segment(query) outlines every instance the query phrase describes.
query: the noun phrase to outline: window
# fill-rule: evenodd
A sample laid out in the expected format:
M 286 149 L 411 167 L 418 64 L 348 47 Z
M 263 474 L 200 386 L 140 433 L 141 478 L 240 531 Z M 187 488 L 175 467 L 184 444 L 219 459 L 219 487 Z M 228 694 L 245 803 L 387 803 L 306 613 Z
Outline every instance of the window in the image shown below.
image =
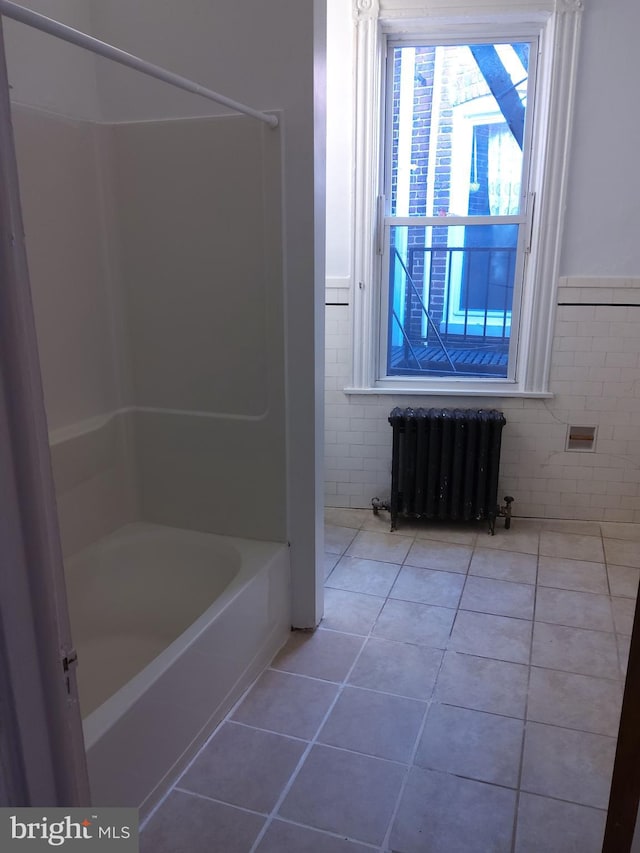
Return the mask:
M 388 288 L 382 287 L 381 374 L 388 376 L 482 377 L 507 378 L 514 374 L 514 302 L 520 299 L 530 209 L 527 178 L 531 117 L 529 108 L 532 58 L 538 54 L 536 41 L 456 44 L 389 44 L 387 64 L 387 114 L 385 140 L 385 207 L 382 277 Z
M 410 19 L 400 0 L 383 0 L 380 11 L 371 0 L 356 0 L 358 17 L 356 228 L 356 290 L 354 302 L 354 381 L 352 391 L 546 395 L 557 276 L 571 101 L 580 8 L 564 0 L 552 1 L 548 12 L 514 13 L 512 6 L 489 18 L 479 3 L 468 0 L 468 13 L 459 22 L 434 15 Z

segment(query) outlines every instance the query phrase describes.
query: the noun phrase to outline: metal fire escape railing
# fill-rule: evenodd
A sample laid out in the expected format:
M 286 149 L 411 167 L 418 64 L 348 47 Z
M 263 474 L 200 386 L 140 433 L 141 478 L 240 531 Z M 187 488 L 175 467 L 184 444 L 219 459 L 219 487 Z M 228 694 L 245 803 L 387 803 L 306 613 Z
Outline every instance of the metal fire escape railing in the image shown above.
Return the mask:
M 418 301 L 430 327 L 431 327 L 442 350 L 454 373 L 458 371 L 450 356 L 444 341 L 419 292 L 414 281 L 397 249 L 393 247 L 393 254 L 400 264 L 403 270 L 412 290 Z M 419 368 L 422 367 L 409 338 L 394 309 L 393 315 L 412 354 Z
M 446 280 L 443 281 L 443 289 L 447 296 L 443 312 L 444 338 L 450 334 L 449 326 L 450 322 L 449 318 L 453 288 L 452 281 L 452 258 L 457 255 L 470 260 L 484 257 L 489 268 L 493 259 L 502 256 L 507 257 L 507 267 L 502 277 L 503 283 L 491 279 L 488 269 L 484 278 L 484 291 L 481 301 L 483 308 L 472 308 L 467 304 L 464 309 L 464 329 L 462 336 L 465 341 L 472 339 L 477 346 L 479 337 L 485 342 L 489 337 L 494 344 L 496 337 L 507 339 L 507 318 L 511 310 L 511 301 L 515 269 L 516 251 L 515 247 L 487 247 L 481 246 L 449 247 L 433 247 L 417 246 L 409 248 L 410 265 L 413 269 L 413 260 L 417 252 L 424 254 L 430 253 L 429 275 L 430 281 L 434 281 L 433 258 L 434 253 L 444 253 L 448 256 Z M 491 285 L 495 288 L 499 285 L 502 289 L 502 306 L 489 308 L 489 294 Z M 482 315 L 484 334 L 481 336 L 469 333 L 469 316 L 476 317 Z M 495 320 L 498 314 L 502 314 L 502 330 L 499 336 L 487 334 L 490 315 Z M 465 287 L 469 298 L 471 267 L 469 262 L 460 287 Z
M 516 252 L 515 247 L 479 247 L 413 246 L 408 249 L 408 256 L 406 264 L 396 247 L 392 247 L 392 263 L 397 261 L 403 272 L 408 286 L 408 302 L 419 308 L 426 319 L 428 330 L 427 334 L 441 349 L 452 372 L 460 372 L 452 355 L 454 346 L 463 344 L 468 349 L 470 344 L 479 351 L 508 345 L 508 320 L 511 310 L 512 285 Z M 480 300 L 484 307 L 471 308 L 467 305 L 460 309 L 462 315 L 458 324 L 451 328 L 450 312 L 452 295 L 452 257 L 457 253 L 467 257 L 485 256 L 489 266 L 492 258 L 499 254 L 506 258 L 505 274 L 500 277 L 505 283 L 492 281 L 488 273 L 484 281 L 484 293 Z M 414 269 L 414 258 L 417 253 L 430 254 L 429 269 L 429 281 L 433 282 L 437 277 L 434 267 L 434 255 L 447 255 L 446 272 L 442 274 L 442 323 L 437 323 L 409 269 Z M 392 308 L 391 315 L 402 335 L 407 355 L 416 363 L 418 370 L 423 370 L 416 345 L 424 342 L 425 338 L 416 339 L 407 331 L 396 310 Z M 492 286 L 494 294 L 499 285 L 503 292 L 500 307 L 489 307 L 489 293 Z M 470 266 L 467 267 L 464 279 L 460 282 L 461 294 L 465 288 L 469 295 Z M 482 335 L 471 331 L 470 317 L 479 322 L 484 329 Z M 502 314 L 501 326 L 497 325 L 492 333 L 488 331 L 498 320 Z

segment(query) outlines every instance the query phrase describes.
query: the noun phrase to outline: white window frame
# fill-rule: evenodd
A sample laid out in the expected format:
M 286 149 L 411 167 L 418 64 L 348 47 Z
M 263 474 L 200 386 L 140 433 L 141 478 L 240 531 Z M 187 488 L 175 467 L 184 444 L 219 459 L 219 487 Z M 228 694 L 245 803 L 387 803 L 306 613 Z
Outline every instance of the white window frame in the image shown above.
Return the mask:
M 468 209 L 468 178 L 458 182 L 466 187 L 467 198 L 456 198 L 455 172 L 468 176 L 471 147 L 470 133 L 466 152 L 454 132 L 451 151 L 451 185 L 450 213 L 446 220 L 451 239 L 449 245 L 455 245 L 455 235 L 461 236 L 466 225 L 519 224 L 514 280 L 513 303 L 506 320 L 507 327 L 517 326 L 522 295 L 525 260 L 533 212 L 533 198 L 527 193 L 531 144 L 532 111 L 527 109 L 521 172 L 523 187 L 518 215 L 508 217 L 468 215 L 461 213 Z M 380 239 L 383 249 L 379 271 L 380 289 L 380 308 L 378 377 L 386 378 L 390 324 L 387 290 L 390 260 L 390 229 L 395 225 L 424 226 L 427 235 L 434 226 L 444 224 L 434 213 L 429 198 L 433 193 L 433 170 L 428 170 L 426 210 L 432 215 L 419 216 L 390 215 L 391 174 L 388 167 L 392 164 L 392 137 L 390 133 L 393 77 L 390 65 L 391 50 L 400 46 L 412 47 L 421 44 L 447 44 L 449 39 L 424 37 L 402 38 L 389 37 L 386 54 L 386 126 L 381 128 L 386 154 L 385 163 L 381 163 L 381 171 L 385 171 L 385 215 L 377 227 L 385 229 Z M 468 335 L 483 334 L 493 326 L 502 329 L 504 314 L 472 310 L 463 312 L 459 310 L 461 275 L 455 273 L 463 263 L 459 254 L 450 258 L 452 288 L 449 296 L 447 316 L 439 326 L 448 321 L 450 331 L 454 326 L 465 327 Z M 509 39 L 491 36 L 490 43 L 528 42 L 531 46 L 527 100 L 534 94 L 538 48 L 538 28 L 525 27 L 525 31 L 511 32 Z M 457 124 L 456 111 L 463 110 L 477 112 L 478 123 L 505 122 L 492 94 L 480 100 L 454 108 L 453 124 Z M 510 334 L 507 381 L 512 385 L 516 375 L 518 338 Z M 488 380 L 481 376 L 473 377 L 466 376 L 467 381 L 485 386 Z M 429 283 L 425 282 L 422 297 L 427 304 Z M 436 60 L 435 78 L 441 75 L 442 69 Z M 470 129 L 467 114 L 462 124 L 465 130 Z M 434 82 L 435 98 L 439 96 L 440 86 Z M 423 315 L 423 334 L 426 334 L 427 317 Z M 435 377 L 434 385 L 443 384 L 441 379 Z M 467 42 L 487 41 L 475 37 Z M 486 112 L 489 104 L 493 105 L 492 113 Z M 396 208 L 405 209 L 399 199 Z M 481 321 L 475 330 L 473 319 Z M 417 376 L 418 382 L 424 384 L 424 377 Z M 398 381 L 398 377 L 388 377 L 393 381 Z M 425 245 L 431 241 L 425 236 Z M 449 374 L 457 383 L 461 381 Z
M 579 37 L 583 6 L 582 0 L 432 0 L 426 10 L 423 0 L 353 0 L 356 29 L 356 101 L 353 338 L 353 377 L 346 393 L 467 395 L 548 397 L 550 362 L 561 246 Z M 522 34 L 540 38 L 529 187 L 537 198 L 531 217 L 531 235 L 518 318 L 512 317 L 518 328 L 516 371 L 507 379 L 461 378 L 383 377 L 380 368 L 380 352 L 387 344 L 380 340 L 381 316 L 381 269 L 384 228 L 384 209 L 379 201 L 383 188 L 382 159 L 383 138 L 382 87 L 387 40 L 426 35 L 431 39 L 509 38 Z

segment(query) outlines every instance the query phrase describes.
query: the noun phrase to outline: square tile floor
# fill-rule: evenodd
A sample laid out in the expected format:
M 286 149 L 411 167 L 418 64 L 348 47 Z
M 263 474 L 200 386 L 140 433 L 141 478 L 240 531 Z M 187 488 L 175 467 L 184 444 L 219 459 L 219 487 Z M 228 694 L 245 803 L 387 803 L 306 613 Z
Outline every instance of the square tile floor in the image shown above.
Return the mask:
M 483 525 L 441 525 L 404 521 L 392 535 L 386 513 L 330 509 L 326 511 L 325 618 L 315 634 L 293 633 L 287 645 L 236 706 L 144 826 L 141 836 L 142 853 L 367 853 L 600 853 L 631 628 L 640 572 L 640 525 L 515 519 L 508 532 L 499 523 L 492 538 Z

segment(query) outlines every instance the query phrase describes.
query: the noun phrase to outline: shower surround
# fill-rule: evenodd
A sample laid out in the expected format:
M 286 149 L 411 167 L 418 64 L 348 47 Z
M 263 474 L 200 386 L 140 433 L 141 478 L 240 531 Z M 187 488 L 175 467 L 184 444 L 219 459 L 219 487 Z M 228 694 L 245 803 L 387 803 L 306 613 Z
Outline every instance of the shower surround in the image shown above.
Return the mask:
M 74 639 L 77 644 L 85 740 L 94 799 L 102 804 L 149 807 L 175 772 L 283 643 L 291 623 L 289 551 L 286 545 L 286 510 L 284 301 L 282 269 L 280 134 L 248 118 L 224 117 L 107 124 L 73 119 L 14 104 L 14 126 L 33 297 Z M 184 685 L 197 683 L 196 661 L 202 665 L 201 678 L 210 688 L 189 699 Z M 148 603 L 173 590 L 156 614 Z M 96 677 L 107 693 L 82 688 Z M 114 674 L 113 659 L 122 658 L 126 668 Z

